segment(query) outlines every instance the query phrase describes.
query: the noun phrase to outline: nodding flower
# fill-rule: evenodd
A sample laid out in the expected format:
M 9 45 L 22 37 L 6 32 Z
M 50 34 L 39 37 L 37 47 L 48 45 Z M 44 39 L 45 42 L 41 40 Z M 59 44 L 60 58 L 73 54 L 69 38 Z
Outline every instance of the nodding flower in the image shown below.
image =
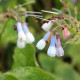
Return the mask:
M 56 36 L 54 34 L 51 38 L 51 42 L 47 52 L 48 56 L 53 57 L 55 57 L 56 53 L 56 49 L 55 45 L 56 41 Z
M 51 21 L 47 22 L 49 23 L 45 23 L 42 25 L 42 29 L 47 32 L 48 31 L 49 31 L 53 24 L 53 22 Z
M 67 28 L 64 28 L 63 33 L 63 38 L 66 40 L 70 35 L 70 33 Z
M 20 22 L 17 22 L 17 25 L 18 37 L 19 40 L 24 40 L 25 42 L 26 38 L 26 37 L 23 31 L 22 26 Z
M 59 37 L 56 41 L 56 51 L 57 51 L 56 55 L 59 57 L 63 56 L 64 55 L 64 51 L 61 45 L 60 39 Z
M 17 47 L 20 48 L 25 48 L 25 41 L 23 40 L 18 39 L 17 42 Z
M 41 50 L 45 47 L 46 43 L 46 39 L 49 37 L 50 33 L 49 31 L 48 33 L 46 33 L 44 37 L 37 43 L 36 47 L 40 50 Z
M 22 28 L 26 36 L 26 41 L 27 43 L 31 43 L 35 41 L 35 39 L 33 35 L 29 30 L 25 22 L 24 24 L 23 22 L 22 27 Z

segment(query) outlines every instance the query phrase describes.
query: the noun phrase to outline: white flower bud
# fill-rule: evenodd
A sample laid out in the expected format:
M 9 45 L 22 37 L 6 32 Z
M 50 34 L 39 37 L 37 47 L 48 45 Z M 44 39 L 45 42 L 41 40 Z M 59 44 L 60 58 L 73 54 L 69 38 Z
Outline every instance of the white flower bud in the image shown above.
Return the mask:
M 42 29 L 45 31 L 49 31 L 53 24 L 50 20 L 48 23 L 44 23 L 42 26 Z
M 49 37 L 50 33 L 49 31 L 48 33 L 46 33 L 44 37 L 37 43 L 36 47 L 40 50 L 41 50 L 45 47 L 46 43 L 47 42 L 45 42 L 48 37 Z
M 55 57 L 56 53 L 56 49 L 55 46 L 51 46 L 49 47 L 47 52 L 48 56 L 53 57 Z
M 41 50 L 45 47 L 46 43 L 44 40 L 45 39 L 41 39 L 37 44 L 36 47 L 40 50 Z
M 24 24 L 23 22 L 22 26 L 24 27 L 22 27 L 24 32 L 26 36 L 26 41 L 27 43 L 31 43 L 35 41 L 35 39 L 33 35 L 29 30 L 25 22 Z
M 26 35 L 26 41 L 27 43 L 31 43 L 35 41 L 35 39 L 32 33 L 30 32 L 29 31 Z

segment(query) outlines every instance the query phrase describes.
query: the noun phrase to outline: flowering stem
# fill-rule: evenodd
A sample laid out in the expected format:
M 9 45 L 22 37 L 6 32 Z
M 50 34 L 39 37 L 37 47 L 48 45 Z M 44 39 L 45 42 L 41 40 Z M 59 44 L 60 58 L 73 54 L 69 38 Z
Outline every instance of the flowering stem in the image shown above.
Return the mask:
M 60 27 L 58 26 L 56 27 L 52 30 L 50 31 L 54 32 L 55 31 Z

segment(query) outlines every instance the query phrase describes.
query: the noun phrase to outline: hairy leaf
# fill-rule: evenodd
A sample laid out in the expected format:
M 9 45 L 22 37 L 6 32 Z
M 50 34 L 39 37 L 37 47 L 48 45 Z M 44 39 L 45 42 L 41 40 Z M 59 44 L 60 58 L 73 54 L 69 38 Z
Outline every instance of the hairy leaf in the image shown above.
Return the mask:
M 17 47 L 15 48 L 15 52 L 13 56 L 14 60 L 13 68 L 17 67 L 28 66 L 35 66 L 35 55 L 34 57 L 35 53 L 34 55 L 35 51 L 33 45 L 29 44 L 26 44 L 26 47 L 22 49 L 21 49 Z
M 14 70 L 11 72 L 6 73 L 6 78 L 3 80 L 11 80 L 9 79 L 14 80 L 56 80 L 53 76 L 45 72 L 39 68 L 33 67 L 26 67 L 24 68 L 18 68 Z
M 40 64 L 43 69 L 47 70 L 52 73 L 56 76 L 62 80 L 79 80 L 80 78 L 78 73 L 68 64 L 61 61 L 60 59 L 52 58 L 49 57 L 44 54 L 40 54 L 39 56 L 39 60 Z

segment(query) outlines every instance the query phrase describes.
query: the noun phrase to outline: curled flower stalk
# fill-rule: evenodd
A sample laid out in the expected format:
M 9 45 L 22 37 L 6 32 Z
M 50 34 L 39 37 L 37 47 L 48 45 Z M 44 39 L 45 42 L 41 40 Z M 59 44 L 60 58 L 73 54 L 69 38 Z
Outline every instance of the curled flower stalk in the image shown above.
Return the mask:
M 80 39 L 80 30 L 79 32 L 80 25 L 80 21 L 77 20 L 77 12 L 78 14 L 76 6 L 74 9 L 74 13 L 75 17 L 74 18 L 71 14 L 71 12 L 69 8 L 69 7 L 66 6 L 65 2 L 61 0 L 62 5 L 63 5 L 65 10 L 67 13 L 67 14 L 64 12 L 60 10 L 53 8 L 52 9 L 57 12 L 43 10 L 40 11 L 47 13 L 46 12 L 50 14 L 55 14 L 53 16 L 47 19 L 44 19 L 41 21 L 42 25 L 42 29 L 47 32 L 52 32 L 52 35 L 51 35 L 47 38 L 46 43 L 50 43 L 49 42 L 51 38 L 51 43 L 54 43 L 55 43 L 55 45 L 54 47 L 50 46 L 49 47 L 47 53 L 49 56 L 53 57 L 57 55 L 59 57 L 63 56 L 64 55 L 64 51 L 63 48 L 65 47 L 62 48 L 61 44 L 61 40 L 62 36 L 61 39 L 59 36 L 61 35 L 58 35 L 58 38 L 56 33 L 59 31 L 61 31 L 63 36 L 63 38 L 66 42 L 65 44 L 64 42 L 64 47 L 67 43 L 68 43 L 73 42 L 79 39 Z M 54 40 L 54 38 L 52 38 L 55 33 L 56 39 L 56 44 Z M 54 26 L 54 22 L 57 26 L 53 28 L 51 27 Z M 76 35 L 77 33 L 77 37 L 75 37 Z
M 12 19 L 16 21 L 15 27 L 14 28 L 17 31 L 17 37 L 19 38 L 17 39 L 17 45 L 19 48 L 25 48 L 26 44 L 30 44 L 33 43 L 35 41 L 35 39 L 32 33 L 29 31 L 28 26 L 26 25 L 25 18 L 29 16 L 32 16 L 37 18 L 37 17 L 42 17 L 42 16 L 40 16 L 42 14 L 42 12 L 35 12 L 35 11 L 27 11 L 23 8 L 23 6 L 30 3 L 32 3 L 33 1 L 20 5 L 14 7 L 14 9 L 9 8 L 8 11 L 6 13 L 5 12 L 3 18 Z M 1 36 L 5 29 L 5 25 L 1 33 L 0 33 L 0 36 Z M 36 15 L 35 14 L 36 14 Z M 1 38 L 1 37 L 0 38 Z

